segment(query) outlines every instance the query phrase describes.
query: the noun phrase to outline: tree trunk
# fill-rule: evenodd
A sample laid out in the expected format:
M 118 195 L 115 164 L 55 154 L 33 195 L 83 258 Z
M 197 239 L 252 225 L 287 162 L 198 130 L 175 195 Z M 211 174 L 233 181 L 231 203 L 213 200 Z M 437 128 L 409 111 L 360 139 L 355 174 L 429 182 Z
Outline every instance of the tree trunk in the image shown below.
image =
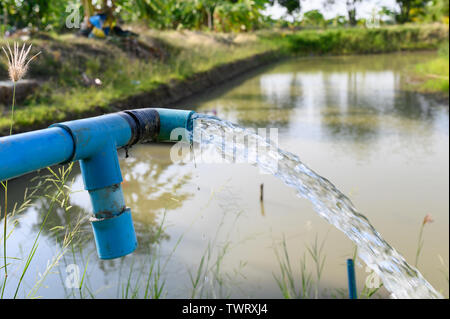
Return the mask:
M 208 8 L 210 7 L 206 8 L 208 27 L 211 31 L 213 30 L 214 26 L 214 21 L 213 17 L 214 7 L 212 8 Z
M 356 15 L 355 0 L 347 0 L 346 4 L 349 21 L 349 22 L 351 26 L 355 26 L 357 23 L 356 19 Z
M 411 5 L 411 2 L 409 1 L 407 1 L 405 5 L 405 3 L 401 3 L 400 14 L 400 20 L 399 22 L 403 24 L 409 21 L 409 17 Z
M 406 12 L 405 21 L 403 22 L 407 22 L 409 21 L 410 7 L 411 4 L 410 1 L 408 1 L 406 9 L 407 10 Z
M 6 7 L 7 6 L 3 7 L 2 12 L 3 10 L 3 20 L 4 30 L 3 27 L 0 31 L 2 34 L 0 35 L 4 36 L 4 34 L 6 31 L 7 26 L 8 22 L 8 11 Z
M 354 9 L 350 9 L 352 10 L 348 10 L 348 14 L 349 20 L 351 26 L 355 26 L 357 24 L 356 17 L 356 10 Z

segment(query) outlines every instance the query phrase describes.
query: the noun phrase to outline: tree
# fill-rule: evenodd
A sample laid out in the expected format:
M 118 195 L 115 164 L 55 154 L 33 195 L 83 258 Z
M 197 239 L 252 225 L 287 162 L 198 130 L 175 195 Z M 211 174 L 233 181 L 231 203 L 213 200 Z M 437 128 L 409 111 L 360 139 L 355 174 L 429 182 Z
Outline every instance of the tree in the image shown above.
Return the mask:
M 264 22 L 264 18 L 260 11 L 264 9 L 267 2 L 266 0 L 238 0 L 236 1 L 224 1 L 217 5 L 214 16 L 215 26 L 215 30 L 224 32 L 237 31 L 244 31 L 253 30 L 261 26 Z
M 429 1 L 419 0 L 396 0 L 397 3 L 400 8 L 400 10 L 399 14 L 397 14 L 396 18 L 397 22 L 402 23 L 410 22 L 411 20 L 411 13 L 413 9 L 416 10 L 423 10 Z
M 348 18 L 349 24 L 353 26 L 357 25 L 356 13 L 356 9 L 357 3 L 359 3 L 363 0 L 346 0 L 346 7 Z M 324 2 L 324 6 L 326 7 L 330 7 L 336 4 L 336 0 L 325 0 Z
M 67 3 L 63 0 L 45 1 L 47 0 L 29 0 L 25 1 L 9 0 L 0 0 L 0 14 L 7 18 L 5 24 L 19 28 L 30 27 L 36 27 L 40 29 L 62 28 L 65 15 L 65 11 Z
M 346 5 L 348 16 L 349 21 L 350 25 L 354 26 L 357 24 L 356 13 L 356 4 L 362 1 L 363 0 L 346 0 Z
M 274 5 L 276 1 L 278 4 L 286 9 L 289 15 L 291 15 L 293 18 L 294 13 L 300 13 L 301 9 L 301 4 L 300 0 L 269 0 L 268 2 L 272 5 Z
M 80 13 L 84 11 L 85 17 L 89 17 L 101 7 L 106 9 L 120 17 L 121 21 L 127 22 L 136 21 L 143 21 L 150 27 L 158 29 L 175 29 L 179 28 L 194 29 L 208 28 L 212 30 L 244 31 L 254 29 L 264 24 L 264 17 L 261 12 L 270 0 L 70 0 L 51 0 L 0 0 L 0 33 L 11 27 L 21 28 L 30 27 L 47 30 L 64 30 L 66 19 L 68 15 L 66 11 L 69 3 L 81 4 Z M 289 10 L 296 10 L 290 3 Z
M 323 26 L 326 22 L 323 15 L 322 14 L 319 10 L 312 10 L 304 13 L 303 18 L 303 23 L 305 23 L 305 24 L 317 27 Z
M 430 1 L 426 9 L 426 18 L 425 16 L 426 21 L 440 21 L 444 18 L 446 17 L 448 22 L 449 12 L 449 0 L 434 0 Z
M 289 14 L 291 15 L 295 12 L 300 12 L 301 8 L 301 5 L 300 0 L 277 0 L 280 5 L 286 8 Z

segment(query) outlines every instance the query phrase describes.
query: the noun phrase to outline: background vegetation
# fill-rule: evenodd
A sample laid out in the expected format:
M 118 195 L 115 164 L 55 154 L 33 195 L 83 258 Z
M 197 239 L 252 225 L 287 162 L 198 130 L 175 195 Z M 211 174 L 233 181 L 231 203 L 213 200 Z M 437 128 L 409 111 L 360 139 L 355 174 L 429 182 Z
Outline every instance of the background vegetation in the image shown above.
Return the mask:
M 346 0 L 347 16 L 340 15 L 326 20 L 320 10 L 302 11 L 302 0 L 190 0 L 115 0 L 113 9 L 123 23 L 140 22 L 153 29 L 181 29 L 200 30 L 207 29 L 222 32 L 244 32 L 259 29 L 277 27 L 332 27 L 364 25 L 367 19 L 358 19 L 357 9 L 362 0 Z M 65 31 L 65 21 L 67 14 L 67 7 L 69 3 L 78 5 L 81 17 L 83 13 L 83 8 L 80 1 L 54 0 L 50 1 L 42 0 L 1 0 L 0 5 L 1 24 L 3 32 L 16 28 L 28 27 L 48 31 Z M 448 24 L 449 8 L 449 0 L 396 0 L 397 8 L 389 8 L 383 7 L 374 11 L 373 15 L 379 16 L 382 24 L 404 23 L 413 22 L 417 23 L 442 22 Z M 262 10 L 276 4 L 286 8 L 286 17 L 292 18 L 275 20 L 263 14 Z M 321 0 L 325 9 L 329 10 L 336 5 L 337 0 Z M 99 9 L 109 1 L 101 0 L 92 0 L 95 7 Z

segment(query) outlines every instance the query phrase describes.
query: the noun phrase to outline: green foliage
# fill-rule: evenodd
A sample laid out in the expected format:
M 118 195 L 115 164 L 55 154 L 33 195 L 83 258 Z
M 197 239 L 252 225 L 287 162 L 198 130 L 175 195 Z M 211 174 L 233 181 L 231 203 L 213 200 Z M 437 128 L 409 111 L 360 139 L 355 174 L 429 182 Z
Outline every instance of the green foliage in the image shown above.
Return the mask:
M 197 29 L 207 28 L 211 30 L 224 31 L 243 31 L 252 30 L 262 25 L 263 20 L 260 10 L 264 8 L 267 0 L 223 0 L 219 1 L 205 0 L 137 0 L 131 1 L 123 0 L 118 2 L 118 10 L 122 13 L 122 17 L 129 21 L 141 20 L 147 23 L 149 27 L 160 29 Z
M 2 0 L 0 3 L 0 14 L 2 13 L 7 17 L 6 24 L 10 26 L 14 26 L 18 28 L 29 27 L 35 27 L 41 30 L 59 29 L 63 28 L 66 15 L 65 11 L 68 1 L 62 0 L 54 0 L 50 1 L 44 0 L 29 0 L 25 1 L 15 0 Z
M 264 6 L 264 1 L 239 0 L 234 3 L 225 1 L 218 5 L 215 10 L 216 14 L 215 18 L 216 22 L 216 30 L 225 32 L 236 31 L 245 31 L 254 30 L 260 27 L 264 24 L 264 19 L 260 11 Z
M 427 4 L 427 1 L 419 0 L 397 0 L 396 2 L 400 8 L 400 12 L 396 16 L 396 20 L 400 23 L 404 23 L 418 20 L 420 16 L 423 16 L 425 12 L 425 8 Z
M 356 14 L 357 4 L 363 1 L 361 0 L 346 0 L 345 3 L 347 14 L 348 22 L 351 26 L 355 26 L 358 24 L 358 20 L 356 18 Z M 326 8 L 330 8 L 337 4 L 340 1 L 332 0 L 324 0 L 325 9 Z
M 263 19 L 260 12 L 268 2 L 267 0 L 221 0 L 217 1 L 209 0 L 115 0 L 115 13 L 125 22 L 142 21 L 152 28 L 161 29 L 197 29 L 208 28 L 212 30 L 242 31 L 252 30 L 260 26 Z M 63 0 L 30 0 L 26 1 L 18 0 L 1 0 L 0 5 L 0 14 L 7 17 L 6 23 L 2 23 L 2 33 L 8 26 L 19 28 L 34 27 L 40 30 L 52 30 L 61 31 L 65 29 L 65 20 L 68 15 L 66 11 L 69 1 Z M 81 5 L 80 1 L 73 0 L 72 2 Z M 215 20 L 218 20 L 218 27 L 215 26 Z
M 363 0 L 347 0 L 346 3 L 347 8 L 348 18 L 350 25 L 354 26 L 357 25 L 358 21 L 356 17 L 356 4 L 362 1 Z
M 140 22 L 152 28 L 163 30 L 172 29 L 182 29 L 199 30 L 206 29 L 223 32 L 240 32 L 271 27 L 275 21 L 261 14 L 262 10 L 276 2 L 286 8 L 288 15 L 301 12 L 301 1 L 295 0 L 153 0 L 114 0 L 115 14 L 121 22 Z M 81 0 L 27 0 L 1 0 L 0 5 L 0 16 L 6 17 L 6 23 L 2 23 L 0 27 L 0 34 L 12 27 L 20 28 L 31 27 L 41 30 L 68 31 L 65 26 L 65 20 L 68 16 L 67 7 L 69 3 L 81 5 Z M 394 9 L 383 8 L 379 13 L 385 16 L 394 17 L 398 23 L 413 22 L 443 22 L 448 24 L 449 6 L 449 0 L 396 0 L 400 10 L 396 13 Z M 363 0 L 346 0 L 345 4 L 347 13 L 346 17 L 338 16 L 328 21 L 324 20 L 322 14 L 317 10 L 306 12 L 303 21 L 292 24 L 284 20 L 276 21 L 282 27 L 293 26 L 326 27 L 327 25 L 338 26 L 348 25 L 355 26 L 359 24 L 356 15 L 357 7 Z M 337 1 L 333 0 L 324 0 L 325 9 L 334 7 Z M 102 1 L 92 1 L 97 4 Z M 82 14 L 83 7 L 79 7 Z
M 287 9 L 288 13 L 292 15 L 295 12 L 300 12 L 301 8 L 301 2 L 298 0 L 277 0 L 277 1 L 279 4 Z
M 348 22 L 345 16 L 339 15 L 335 17 L 326 21 L 327 23 L 333 27 L 341 27 L 346 26 Z
M 304 13 L 302 24 L 317 27 L 322 27 L 326 25 L 326 20 L 325 20 L 323 15 L 322 14 L 319 10 L 312 10 Z
M 168 45 L 167 50 L 168 58 L 164 61 L 153 59 L 147 61 L 134 58 L 118 48 L 111 43 L 100 40 L 77 38 L 70 35 L 61 36 L 51 40 L 33 40 L 33 48 L 43 52 L 33 65 L 30 71 L 30 76 L 40 76 L 50 80 L 31 97 L 20 106 L 15 113 L 15 128 L 19 130 L 29 127 L 35 127 L 48 123 L 60 121 L 69 116 L 80 116 L 94 110 L 107 111 L 112 102 L 155 89 L 162 85 L 166 85 L 172 81 L 185 80 L 198 73 L 208 71 L 215 67 L 271 50 L 275 47 L 271 43 L 261 42 L 255 37 L 251 37 L 244 43 L 234 45 L 228 44 L 226 36 L 213 35 L 202 33 L 201 37 L 209 42 L 203 45 L 198 43 L 188 44 L 180 43 L 179 37 L 173 41 L 174 46 Z M 86 87 L 82 81 L 83 73 L 92 78 L 100 78 L 102 82 L 101 87 L 90 86 Z M 8 116 L 1 116 L 0 121 L 0 132 L 9 127 L 11 121 Z M 170 31 L 158 33 L 162 39 L 169 35 Z M 4 64 L 4 59 L 0 59 L 0 64 Z M 5 44 L 0 39 L 0 46 Z
M 429 22 L 443 22 L 447 24 L 448 24 L 449 10 L 449 1 L 447 0 L 431 0 L 433 1 L 429 1 L 425 9 L 425 15 L 423 19 L 424 21 Z
M 440 92 L 448 96 L 449 88 L 449 43 L 448 41 L 439 47 L 438 57 L 426 63 L 416 65 L 413 73 L 414 75 L 420 83 L 416 90 L 427 92 Z
M 390 52 L 402 50 L 421 49 L 437 49 L 442 40 L 448 37 L 448 29 L 444 29 L 439 27 L 429 26 L 418 27 L 420 26 L 402 26 L 366 29 L 359 28 L 345 29 L 337 29 L 317 31 L 307 30 L 300 32 L 286 34 L 279 40 L 283 42 L 285 50 L 299 54 L 358 54 L 373 53 Z

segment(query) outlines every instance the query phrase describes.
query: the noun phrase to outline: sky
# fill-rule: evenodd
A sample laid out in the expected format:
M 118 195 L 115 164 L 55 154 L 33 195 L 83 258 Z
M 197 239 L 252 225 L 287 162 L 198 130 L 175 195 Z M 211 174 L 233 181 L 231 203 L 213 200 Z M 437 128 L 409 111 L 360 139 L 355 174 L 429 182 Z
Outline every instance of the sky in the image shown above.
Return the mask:
M 335 5 L 325 10 L 323 6 L 324 0 L 301 0 L 301 7 L 302 5 L 301 11 L 305 12 L 316 9 L 319 9 L 326 19 L 332 18 L 338 15 L 342 15 L 347 16 L 346 5 L 346 0 L 335 0 Z M 357 18 L 366 18 L 370 17 L 374 8 L 378 11 L 380 10 L 382 6 L 385 6 L 392 9 L 397 9 L 396 0 L 363 0 L 362 2 L 357 4 Z M 265 10 L 265 14 L 272 16 L 274 19 L 279 18 L 286 13 L 286 9 L 277 4 Z

